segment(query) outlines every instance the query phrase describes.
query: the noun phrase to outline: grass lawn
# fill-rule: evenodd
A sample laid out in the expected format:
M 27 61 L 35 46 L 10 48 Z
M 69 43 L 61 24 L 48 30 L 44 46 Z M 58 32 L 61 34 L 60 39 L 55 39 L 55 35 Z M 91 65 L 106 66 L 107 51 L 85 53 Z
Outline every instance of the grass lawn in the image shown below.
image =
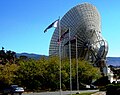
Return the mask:
M 74 95 L 90 95 L 94 93 L 97 93 L 95 92 L 86 92 L 88 93 L 84 93 L 76 94 L 71 94 Z

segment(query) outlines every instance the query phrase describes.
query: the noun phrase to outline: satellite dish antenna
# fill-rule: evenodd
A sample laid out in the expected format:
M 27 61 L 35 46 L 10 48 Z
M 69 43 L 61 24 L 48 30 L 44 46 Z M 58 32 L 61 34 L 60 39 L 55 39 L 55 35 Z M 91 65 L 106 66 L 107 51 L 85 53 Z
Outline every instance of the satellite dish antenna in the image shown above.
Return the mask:
M 106 66 L 105 62 L 107 53 L 108 51 L 108 45 L 106 41 L 102 36 L 101 31 L 101 19 L 98 11 L 95 6 L 92 5 L 88 3 L 84 3 L 76 6 L 71 9 L 64 15 L 60 21 L 61 33 L 61 35 L 65 33 L 67 29 L 71 29 L 69 30 L 70 34 L 70 37 L 71 39 L 75 37 L 76 37 L 77 41 L 77 47 L 78 53 L 77 53 L 79 58 L 90 61 L 93 63 L 94 63 L 94 65 L 99 67 L 102 68 Z M 50 43 L 49 54 L 50 55 L 58 55 L 59 53 L 59 44 L 56 44 L 59 42 L 57 42 L 59 38 L 59 30 L 57 27 L 54 32 Z M 67 44 L 69 40 L 68 34 L 67 36 L 66 34 L 64 38 L 61 42 L 61 53 L 62 57 L 70 56 L 69 55 L 69 45 Z M 72 58 L 74 58 L 76 53 L 76 42 L 72 42 L 74 43 L 71 43 L 71 54 Z

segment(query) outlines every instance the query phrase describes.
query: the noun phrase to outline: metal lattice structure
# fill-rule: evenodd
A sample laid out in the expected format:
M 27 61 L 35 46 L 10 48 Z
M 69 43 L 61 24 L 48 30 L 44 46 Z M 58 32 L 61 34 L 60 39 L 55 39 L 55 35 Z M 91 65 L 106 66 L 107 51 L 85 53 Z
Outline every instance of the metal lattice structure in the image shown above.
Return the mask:
M 70 35 L 71 39 L 74 39 L 75 36 L 77 40 L 78 59 L 79 58 L 91 61 L 91 62 L 96 63 L 94 64 L 98 66 L 103 64 L 100 62 L 107 58 L 106 57 L 108 50 L 108 46 L 106 42 L 103 38 L 101 34 L 101 20 L 100 15 L 98 11 L 95 6 L 92 5 L 88 3 L 84 3 L 76 6 L 71 9 L 62 17 L 60 21 L 61 35 L 66 32 L 67 29 L 70 29 Z M 59 30 L 60 29 L 56 28 L 53 34 L 50 44 L 49 51 L 49 55 L 58 55 L 59 53 L 59 46 L 58 42 L 59 36 Z M 68 35 L 65 35 L 65 36 L 61 43 L 61 56 L 64 57 L 68 57 L 69 55 L 69 46 L 70 45 L 66 44 L 69 40 L 69 39 Z M 76 54 L 76 42 L 72 42 L 71 45 L 71 54 L 72 58 L 74 58 Z

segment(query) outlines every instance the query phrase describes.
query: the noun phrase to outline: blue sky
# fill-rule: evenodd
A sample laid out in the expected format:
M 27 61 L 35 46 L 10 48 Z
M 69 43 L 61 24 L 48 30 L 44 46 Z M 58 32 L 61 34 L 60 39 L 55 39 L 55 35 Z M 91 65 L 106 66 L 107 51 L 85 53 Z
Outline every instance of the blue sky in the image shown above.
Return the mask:
M 49 49 L 50 40 L 54 30 L 53 28 L 48 31 L 47 33 L 43 33 L 44 29 L 50 24 L 54 21 L 60 16 L 62 18 L 66 12 L 76 5 L 81 3 L 86 2 L 90 3 L 97 7 L 97 8 L 100 13 L 102 21 L 102 34 L 107 41 L 108 41 L 109 47 L 109 51 L 107 56 L 120 57 L 120 29 L 119 31 L 120 25 L 120 0 L 0 0 L 0 47 L 2 47 L 2 46 L 7 50 L 12 50 L 18 53 L 26 52 L 29 53 L 34 53 L 39 54 L 48 55 Z

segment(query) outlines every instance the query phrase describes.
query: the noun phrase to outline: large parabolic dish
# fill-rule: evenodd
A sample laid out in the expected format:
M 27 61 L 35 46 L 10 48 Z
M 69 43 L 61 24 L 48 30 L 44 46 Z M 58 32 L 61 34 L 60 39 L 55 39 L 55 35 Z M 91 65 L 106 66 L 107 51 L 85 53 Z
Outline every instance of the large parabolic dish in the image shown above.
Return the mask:
M 106 59 L 106 57 L 108 50 L 108 46 L 104 38 L 102 37 L 101 32 L 101 20 L 100 15 L 98 11 L 95 6 L 92 5 L 88 3 L 84 3 L 76 6 L 71 9 L 61 18 L 60 23 L 61 35 L 65 33 L 68 28 L 70 32 L 70 35 L 71 39 L 75 37 L 77 38 L 77 50 L 78 58 L 79 58 L 83 59 L 88 60 L 94 63 L 98 66 L 102 64 L 100 63 L 99 65 L 99 62 Z M 59 30 L 60 29 L 56 28 L 53 34 L 50 44 L 49 51 L 49 55 L 59 55 L 59 46 L 58 42 L 59 36 Z M 69 55 L 69 46 L 70 45 L 66 44 L 69 40 L 69 39 L 68 35 L 65 35 L 65 36 L 61 43 L 61 56 L 64 57 L 68 57 Z M 72 58 L 75 58 L 76 56 L 76 42 L 71 42 L 71 54 Z

